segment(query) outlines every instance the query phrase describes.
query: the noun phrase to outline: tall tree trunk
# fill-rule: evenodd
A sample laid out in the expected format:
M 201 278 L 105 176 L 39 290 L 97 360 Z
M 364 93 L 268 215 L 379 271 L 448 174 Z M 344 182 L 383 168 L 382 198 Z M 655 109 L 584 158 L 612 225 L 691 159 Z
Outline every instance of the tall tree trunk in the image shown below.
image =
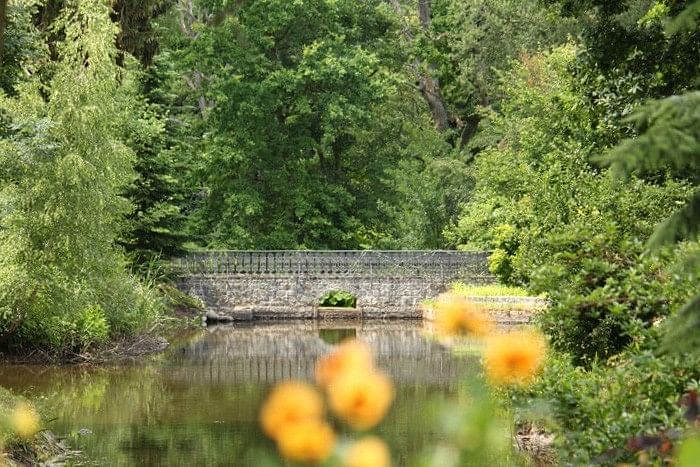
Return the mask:
M 417 77 L 419 89 L 431 112 L 434 123 L 437 129 L 441 132 L 447 130 L 450 126 L 450 120 L 444 100 L 441 94 L 439 81 L 433 77 L 434 67 L 432 64 L 422 64 L 416 60 L 412 66 Z M 425 33 L 429 30 L 431 22 L 431 0 L 418 0 L 418 14 L 421 28 Z M 402 9 L 399 0 L 389 0 L 397 14 L 402 17 Z M 413 40 L 413 36 L 409 28 L 405 27 L 403 33 L 408 40 Z
M 4 41 L 6 25 L 6 20 L 7 0 L 0 0 L 0 64 L 2 63 L 4 54 Z
M 195 15 L 193 0 L 182 0 L 178 1 L 179 20 L 180 31 L 189 38 L 194 41 L 198 38 L 199 34 L 194 28 L 197 19 Z M 202 88 L 203 82 L 206 78 L 203 73 L 196 69 L 192 71 L 191 76 L 183 76 L 183 78 L 193 92 L 198 93 L 198 107 L 202 118 L 205 118 L 209 109 L 213 107 L 213 103 L 207 101 Z
M 429 106 L 437 129 L 443 131 L 449 128 L 449 116 L 441 93 L 438 79 L 433 77 L 435 69 L 433 64 L 427 64 L 428 71 L 420 74 L 419 85 L 422 94 Z M 418 0 L 418 5 L 419 21 L 423 31 L 427 32 L 430 28 L 432 16 L 431 11 L 431 0 Z

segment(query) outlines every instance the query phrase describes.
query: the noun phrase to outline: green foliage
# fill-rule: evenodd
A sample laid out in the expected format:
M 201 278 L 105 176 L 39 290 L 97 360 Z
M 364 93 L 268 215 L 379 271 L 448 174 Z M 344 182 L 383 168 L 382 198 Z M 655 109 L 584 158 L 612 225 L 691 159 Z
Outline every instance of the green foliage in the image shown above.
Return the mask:
M 511 261 L 519 246 L 516 228 L 508 224 L 502 224 L 495 228 L 493 234 L 493 241 L 494 249 L 489 259 L 489 269 L 495 275 L 504 283 L 512 283 L 513 267 Z
M 506 281 L 525 284 L 535 293 L 547 293 L 553 303 L 542 315 L 542 323 L 557 348 L 572 353 L 577 364 L 589 365 L 594 359 L 606 359 L 636 340 L 651 323 L 667 315 L 683 294 L 664 288 L 668 280 L 662 272 L 669 259 L 661 257 L 640 258 L 643 249 L 639 239 L 647 237 L 668 211 L 687 198 L 690 190 L 686 184 L 670 181 L 663 184 L 651 184 L 633 178 L 623 182 L 591 165 L 588 159 L 595 146 L 590 118 L 567 71 L 575 56 L 573 48 L 565 47 L 543 56 L 525 58 L 503 77 L 505 99 L 500 113 L 488 113 L 489 123 L 483 131 L 501 135 L 497 145 L 487 148 L 476 157 L 473 177 L 478 181 L 472 200 L 464 206 L 462 216 L 446 235 L 463 248 L 495 249 L 490 265 Z
M 520 1 L 508 0 L 487 1 L 483 0 L 435 0 L 433 8 L 433 19 L 427 37 L 420 37 L 415 52 L 419 56 L 427 58 L 430 63 L 435 63 L 437 76 L 442 84 L 442 92 L 456 114 L 465 121 L 474 117 L 478 106 L 498 104 L 502 97 L 498 85 L 500 71 L 508 68 L 511 61 L 521 54 L 533 53 L 563 43 L 569 34 L 574 34 L 577 29 L 577 22 L 562 18 L 554 21 L 556 10 L 533 0 Z
M 159 47 L 157 32 L 153 26 L 155 19 L 167 11 L 177 3 L 173 0 L 116 0 L 113 5 L 113 15 L 121 27 L 116 41 L 119 49 L 136 57 L 145 65 L 150 65 Z
M 386 197 L 379 202 L 381 211 L 387 214 L 387 225 L 379 227 L 385 232 L 385 237 L 375 243 L 377 248 L 394 249 L 408 248 L 417 249 L 443 249 L 449 244 L 445 237 L 444 228 L 454 222 L 461 211 L 460 206 L 469 199 L 471 183 L 467 166 L 459 156 L 452 153 L 441 155 L 438 151 L 434 156 L 428 155 L 417 159 L 401 161 L 395 169 L 389 169 L 389 174 L 395 184 L 396 196 Z
M 342 307 L 355 308 L 357 299 L 354 295 L 349 292 L 345 291 L 337 291 L 333 290 L 335 291 L 330 291 L 323 295 L 320 300 L 320 306 L 335 307 Z
M 396 159 L 374 157 L 372 148 L 357 146 L 356 142 L 395 93 L 402 80 L 396 73 L 401 66 L 392 59 L 398 52 L 382 39 L 396 27 L 385 2 L 323 1 L 294 2 L 268 0 L 243 4 L 235 15 L 225 18 L 220 25 L 206 28 L 189 46 L 187 53 L 196 60 L 194 68 L 208 77 L 204 98 L 214 106 L 206 116 L 208 129 L 202 142 L 203 163 L 197 175 L 206 187 L 206 195 L 197 212 L 195 231 L 210 244 L 225 247 L 295 248 L 350 248 L 360 246 L 356 232 L 376 219 L 377 194 L 392 189 L 385 179 L 387 169 Z
M 674 96 L 658 101 L 652 101 L 639 108 L 627 121 L 633 124 L 639 133 L 637 137 L 624 140 L 607 154 L 604 160 L 611 165 L 616 174 L 620 176 L 628 176 L 633 173 L 648 177 L 668 171 L 675 177 L 682 177 L 696 183 L 700 180 L 700 90 L 678 96 Z M 669 237 L 666 229 L 661 229 L 666 235 L 656 238 L 655 244 L 669 243 L 678 239 L 673 236 Z M 683 238 L 692 238 L 698 231 L 680 232 L 672 229 L 672 233 Z
M 653 101 L 643 107 L 630 119 L 637 126 L 640 136 L 623 141 L 608 154 L 605 159 L 619 175 L 626 176 L 634 172 L 646 176 L 665 170 L 673 175 L 687 179 L 696 186 L 689 200 L 658 225 L 648 242 L 649 248 L 658 248 L 664 245 L 682 240 L 696 240 L 700 231 L 700 193 L 697 188 L 700 177 L 700 167 L 698 163 L 700 152 L 700 92 L 696 91 L 658 101 Z M 685 352 L 697 349 L 700 320 L 700 295 L 696 295 L 679 311 L 674 323 L 669 328 L 666 347 L 675 351 Z M 692 270 L 697 271 L 697 262 L 700 258 L 697 251 L 690 250 L 686 263 Z
M 633 462 L 637 459 L 633 451 L 626 449 L 628 439 L 638 435 L 654 435 L 663 430 L 684 429 L 687 425 L 678 402 L 683 394 L 692 387 L 700 376 L 697 359 L 685 356 L 659 357 L 651 351 L 621 355 L 611 366 L 595 366 L 588 371 L 571 364 L 565 355 L 551 354 L 544 372 L 535 386 L 525 391 L 520 391 L 515 398 L 517 404 L 532 406 L 536 401 L 545 402 L 550 408 L 549 415 L 553 420 L 549 427 L 559 435 L 556 442 L 560 455 L 559 464 L 588 465 L 595 463 L 606 465 L 617 465 L 622 462 Z
M 697 4 L 686 10 L 685 6 L 695 3 L 686 1 L 670 2 L 636 0 L 625 2 L 613 2 L 554 0 L 581 21 L 584 26 L 581 39 L 583 47 L 573 71 L 591 109 L 603 144 L 614 145 L 623 137 L 634 133 L 633 129 L 622 120 L 631 114 L 639 104 L 650 98 L 661 98 L 680 93 L 697 84 L 697 79 L 700 68 L 697 58 L 700 53 L 700 28 L 676 28 L 680 32 L 671 36 L 664 32 L 668 24 L 680 24 L 671 20 L 682 14 L 681 22 L 687 25 Z
M 32 1 L 18 1 L 10 3 L 8 1 L 6 16 L 6 27 L 4 33 L 3 49 L 0 53 L 0 90 L 9 94 L 13 92 L 13 87 L 23 79 L 22 66 L 26 61 L 40 59 L 43 54 L 38 31 L 32 26 L 32 16 L 36 10 L 36 4 Z
M 668 268 L 671 258 L 667 255 L 641 256 L 642 243 L 624 239 L 617 229 L 611 227 L 607 232 L 598 232 L 580 225 L 578 229 L 550 237 L 550 248 L 553 253 L 546 263 L 538 269 L 531 279 L 530 287 L 536 292 L 547 291 L 553 304 L 539 317 L 540 324 L 551 337 L 551 343 L 556 349 L 569 353 L 576 364 L 589 366 L 596 360 L 604 361 L 627 347 L 642 345 L 653 326 L 659 323 L 685 300 L 688 283 L 675 281 Z
M 108 331 L 122 333 L 137 328 L 152 319 L 157 308 L 152 296 L 127 272 L 124 257 L 113 243 L 123 228 L 122 218 L 130 209 L 129 202 L 119 194 L 132 177 L 133 154 L 119 138 L 123 123 L 129 120 L 133 87 L 129 75 L 115 66 L 116 51 L 114 47 L 115 28 L 104 5 L 87 0 L 68 5 L 53 25 L 66 39 L 56 46 L 59 54 L 49 84 L 41 83 L 38 76 L 18 86 L 16 97 L 0 97 L 0 108 L 7 117 L 6 136 L 0 140 L 0 231 L 0 332 L 6 345 L 54 346 L 63 349 L 81 348 L 104 339 Z
M 137 75 L 139 96 L 133 99 L 133 118 L 127 122 L 123 131 L 124 140 L 137 157 L 134 166 L 137 176 L 126 189 L 125 194 L 134 205 L 134 209 L 128 216 L 129 228 L 120 238 L 131 259 L 142 271 L 152 260 L 167 259 L 182 251 L 182 246 L 188 238 L 183 211 L 186 207 L 186 200 L 194 190 L 186 184 L 191 170 L 188 166 L 190 157 L 182 142 L 186 135 L 184 127 L 167 118 L 170 109 L 176 104 L 177 99 L 168 93 L 174 79 L 173 65 L 163 57 L 157 57 L 154 65 Z

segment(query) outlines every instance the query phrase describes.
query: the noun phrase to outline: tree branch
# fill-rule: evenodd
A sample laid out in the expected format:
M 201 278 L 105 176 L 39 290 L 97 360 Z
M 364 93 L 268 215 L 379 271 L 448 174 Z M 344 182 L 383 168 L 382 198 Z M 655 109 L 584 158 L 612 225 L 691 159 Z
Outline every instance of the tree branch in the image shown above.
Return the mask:
M 411 66 L 416 76 L 419 83 L 418 88 L 427 104 L 431 112 L 435 127 L 442 132 L 446 130 L 450 127 L 450 120 L 444 100 L 441 94 L 439 82 L 433 75 L 435 68 L 430 63 L 427 67 L 427 71 L 423 71 L 420 62 L 416 61 Z M 431 0 L 418 0 L 418 11 L 421 28 L 425 33 L 429 30 L 431 22 Z M 399 17 L 403 18 L 403 12 L 399 0 L 388 0 Z M 413 41 L 413 35 L 407 25 L 402 32 L 408 41 Z

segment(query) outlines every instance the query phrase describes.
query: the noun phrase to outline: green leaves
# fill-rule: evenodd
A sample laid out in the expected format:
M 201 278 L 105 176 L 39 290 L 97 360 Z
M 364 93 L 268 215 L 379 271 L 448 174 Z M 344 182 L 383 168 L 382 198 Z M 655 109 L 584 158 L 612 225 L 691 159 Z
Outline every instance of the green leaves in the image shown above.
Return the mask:
M 54 31 L 66 36 L 58 46 L 58 60 L 47 67 L 17 88 L 17 97 L 0 97 L 0 109 L 7 116 L 9 131 L 0 144 L 0 205 L 4 207 L 0 223 L 0 288 L 4 291 L 0 298 L 0 331 L 14 345 L 52 346 L 62 351 L 105 340 L 110 331 L 127 331 L 120 316 L 139 308 L 145 320 L 151 319 L 153 303 L 139 290 L 141 286 L 126 273 L 124 257 L 113 243 L 123 227 L 123 217 L 131 208 L 121 192 L 134 175 L 132 171 L 133 154 L 120 137 L 120 129 L 130 117 L 133 99 L 130 76 L 115 65 L 116 53 L 114 42 L 117 29 L 110 19 L 108 6 L 96 0 L 79 0 L 66 6 L 53 25 Z M 39 82 L 44 71 L 51 77 L 48 83 Z M 144 322 L 134 318 L 128 325 L 133 328 Z
M 357 298 L 352 294 L 346 291 L 329 291 L 321 297 L 320 302 L 320 306 L 327 307 L 345 307 L 354 308 L 356 305 Z
M 394 154 L 382 160 L 373 156 L 380 148 L 365 145 L 365 133 L 374 131 L 386 103 L 396 95 L 403 64 L 392 60 L 395 53 L 384 41 L 392 22 L 378 1 L 364 2 L 315 0 L 296 3 L 269 0 L 243 5 L 235 18 L 216 27 L 207 27 L 191 46 L 200 56 L 201 71 L 207 78 L 206 94 L 214 106 L 206 121 L 207 133 L 199 148 L 203 155 L 203 163 L 196 176 L 207 187 L 207 194 L 198 206 L 196 232 L 206 243 L 232 247 L 291 248 L 357 248 L 361 241 L 358 231 L 363 227 L 374 224 L 381 215 L 377 208 L 378 200 L 392 193 L 385 175 L 397 158 Z
M 674 175 L 692 180 L 700 180 L 700 90 L 647 103 L 627 120 L 634 123 L 640 133 L 638 136 L 624 140 L 601 159 L 612 166 L 615 173 L 621 176 L 627 176 L 633 173 L 648 175 L 668 168 Z

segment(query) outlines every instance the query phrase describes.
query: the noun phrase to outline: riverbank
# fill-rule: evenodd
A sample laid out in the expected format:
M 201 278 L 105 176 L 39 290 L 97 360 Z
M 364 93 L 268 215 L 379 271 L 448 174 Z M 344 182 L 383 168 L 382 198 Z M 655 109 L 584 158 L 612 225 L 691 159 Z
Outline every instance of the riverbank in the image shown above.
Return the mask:
M 44 464 L 53 465 L 63 463 L 68 459 L 79 455 L 78 451 L 71 450 L 64 441 L 49 430 L 42 429 L 42 417 L 37 418 L 39 432 L 29 435 L 25 433 L 24 439 L 17 434 L 18 429 L 15 425 L 14 414 L 19 407 L 30 407 L 24 398 L 17 396 L 6 389 L 0 387 L 0 465 L 7 466 L 23 466 Z M 27 420 L 21 420 L 22 424 L 27 425 Z M 20 431 L 28 427 L 19 426 Z
M 50 431 L 46 430 L 37 434 L 33 440 L 26 442 L 15 441 L 8 444 L 6 451 L 0 453 L 0 465 L 11 467 L 15 467 L 37 465 L 62 465 L 69 459 L 74 459 L 80 456 L 81 452 L 70 448 L 63 439 L 60 438 Z
M 169 347 L 171 342 L 191 330 L 200 329 L 202 311 L 192 300 L 169 300 L 167 310 L 149 329 L 132 336 L 120 336 L 100 345 L 95 345 L 81 351 L 58 352 L 47 349 L 34 349 L 21 353 L 0 353 L 0 364 L 19 365 L 60 365 L 96 367 L 121 364 L 141 360 L 145 360 L 162 352 Z M 15 408 L 23 404 L 31 405 L 31 401 L 25 399 L 0 386 L 0 466 L 61 465 L 69 459 L 73 459 L 81 455 L 80 451 L 75 450 L 67 440 L 42 427 L 46 417 L 40 417 L 40 431 L 33 436 L 23 439 L 15 435 L 7 419 Z
M 19 351 L 0 351 L 0 363 L 15 364 L 105 364 L 131 361 L 162 352 L 169 346 L 172 337 L 181 334 L 189 329 L 195 329 L 201 326 L 201 317 L 204 311 L 200 303 L 195 299 L 168 285 L 159 286 L 162 296 L 164 311 L 147 329 L 132 335 L 115 336 L 103 344 L 94 344 L 87 348 L 76 350 L 58 350 L 47 348 L 30 348 Z

